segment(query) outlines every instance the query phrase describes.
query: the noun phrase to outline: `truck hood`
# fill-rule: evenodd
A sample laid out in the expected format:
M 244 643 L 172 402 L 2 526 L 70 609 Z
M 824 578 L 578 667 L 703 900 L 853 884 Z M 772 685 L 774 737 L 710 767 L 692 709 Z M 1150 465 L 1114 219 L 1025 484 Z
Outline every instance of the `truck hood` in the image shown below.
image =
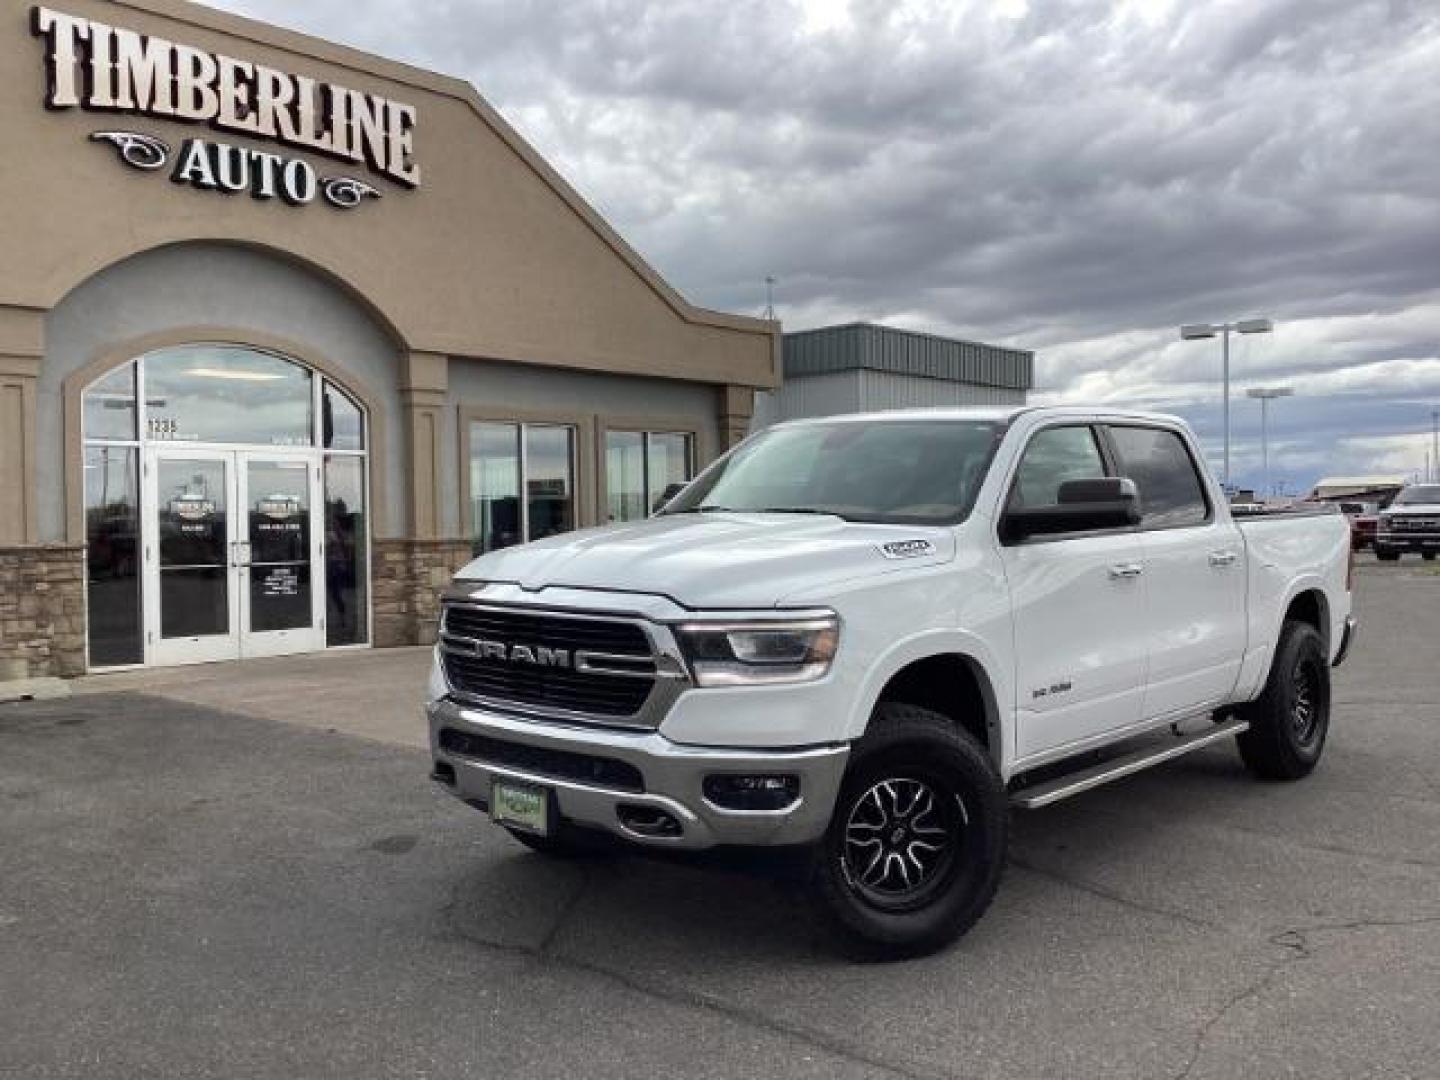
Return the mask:
M 708 513 L 673 515 L 579 531 L 481 556 L 459 571 L 458 578 L 512 582 L 531 592 L 551 587 L 609 590 L 663 595 L 689 608 L 769 608 L 783 603 L 787 597 L 832 582 L 897 572 L 950 560 L 955 552 L 955 536 L 946 528 L 849 523 L 837 517 L 784 514 Z

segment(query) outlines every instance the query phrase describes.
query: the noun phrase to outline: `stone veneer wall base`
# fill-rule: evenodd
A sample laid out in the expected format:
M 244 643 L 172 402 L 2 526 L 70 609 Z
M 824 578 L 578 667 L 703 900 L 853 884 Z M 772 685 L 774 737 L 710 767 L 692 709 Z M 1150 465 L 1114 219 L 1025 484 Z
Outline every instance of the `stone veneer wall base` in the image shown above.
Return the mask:
M 436 640 L 440 596 L 455 572 L 472 559 L 470 542 L 463 539 L 436 540 L 376 539 L 373 544 L 374 643 L 376 647 L 431 644 Z
M 85 672 L 85 646 L 84 547 L 57 545 L 0 546 L 0 680 L 76 676 Z

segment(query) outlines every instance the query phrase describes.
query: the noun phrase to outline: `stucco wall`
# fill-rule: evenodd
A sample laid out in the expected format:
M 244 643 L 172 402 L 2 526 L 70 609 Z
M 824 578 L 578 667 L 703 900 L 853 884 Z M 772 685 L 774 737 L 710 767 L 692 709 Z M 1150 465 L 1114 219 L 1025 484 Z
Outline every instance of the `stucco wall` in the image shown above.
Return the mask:
M 197 243 L 168 247 L 136 256 L 100 272 L 72 292 L 46 316 L 46 353 L 38 382 L 37 435 L 38 526 L 41 542 L 63 540 L 66 516 L 63 495 L 64 430 L 61 392 L 66 377 L 114 351 L 117 344 L 184 327 L 232 327 L 240 344 L 249 330 L 259 340 L 279 338 L 298 343 L 342 372 L 353 373 L 380 402 L 388 434 L 384 460 L 371 465 L 385 470 L 385 506 L 376 507 L 375 524 L 380 535 L 401 535 L 404 485 L 400 450 L 401 414 L 397 386 L 397 346 L 359 303 L 336 284 L 286 259 L 254 249 L 213 243 Z

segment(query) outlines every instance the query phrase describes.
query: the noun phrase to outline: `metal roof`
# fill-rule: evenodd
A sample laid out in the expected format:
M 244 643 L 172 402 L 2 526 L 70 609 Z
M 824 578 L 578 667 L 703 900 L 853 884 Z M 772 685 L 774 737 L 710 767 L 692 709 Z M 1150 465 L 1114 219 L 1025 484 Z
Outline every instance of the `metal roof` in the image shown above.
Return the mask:
M 981 385 L 1028 391 L 1034 384 L 1034 356 L 1032 352 L 860 322 L 783 334 L 783 368 L 786 378 L 833 373 L 857 369 L 869 369 Z

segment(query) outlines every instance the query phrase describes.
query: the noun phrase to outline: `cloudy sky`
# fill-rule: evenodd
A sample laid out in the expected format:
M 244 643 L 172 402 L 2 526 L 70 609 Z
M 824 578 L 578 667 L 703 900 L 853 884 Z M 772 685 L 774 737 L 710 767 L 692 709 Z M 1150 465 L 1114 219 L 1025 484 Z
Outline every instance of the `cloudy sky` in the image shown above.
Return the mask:
M 1233 422 L 1236 481 L 1260 484 L 1259 411 L 1245 387 L 1291 385 L 1297 396 L 1272 408 L 1271 455 L 1274 477 L 1295 489 L 1326 473 L 1423 471 L 1433 405 L 1440 405 L 1440 5 L 1431 0 L 849 0 L 250 0 L 220 0 L 219 6 L 468 79 L 683 293 L 704 306 L 759 314 L 766 274 L 777 277 L 776 306 L 788 329 L 863 319 L 1036 349 L 1041 400 L 1125 402 L 1183 413 L 1220 456 L 1219 342 L 1176 340 L 1179 323 L 1272 316 L 1277 333 L 1235 341 Z

